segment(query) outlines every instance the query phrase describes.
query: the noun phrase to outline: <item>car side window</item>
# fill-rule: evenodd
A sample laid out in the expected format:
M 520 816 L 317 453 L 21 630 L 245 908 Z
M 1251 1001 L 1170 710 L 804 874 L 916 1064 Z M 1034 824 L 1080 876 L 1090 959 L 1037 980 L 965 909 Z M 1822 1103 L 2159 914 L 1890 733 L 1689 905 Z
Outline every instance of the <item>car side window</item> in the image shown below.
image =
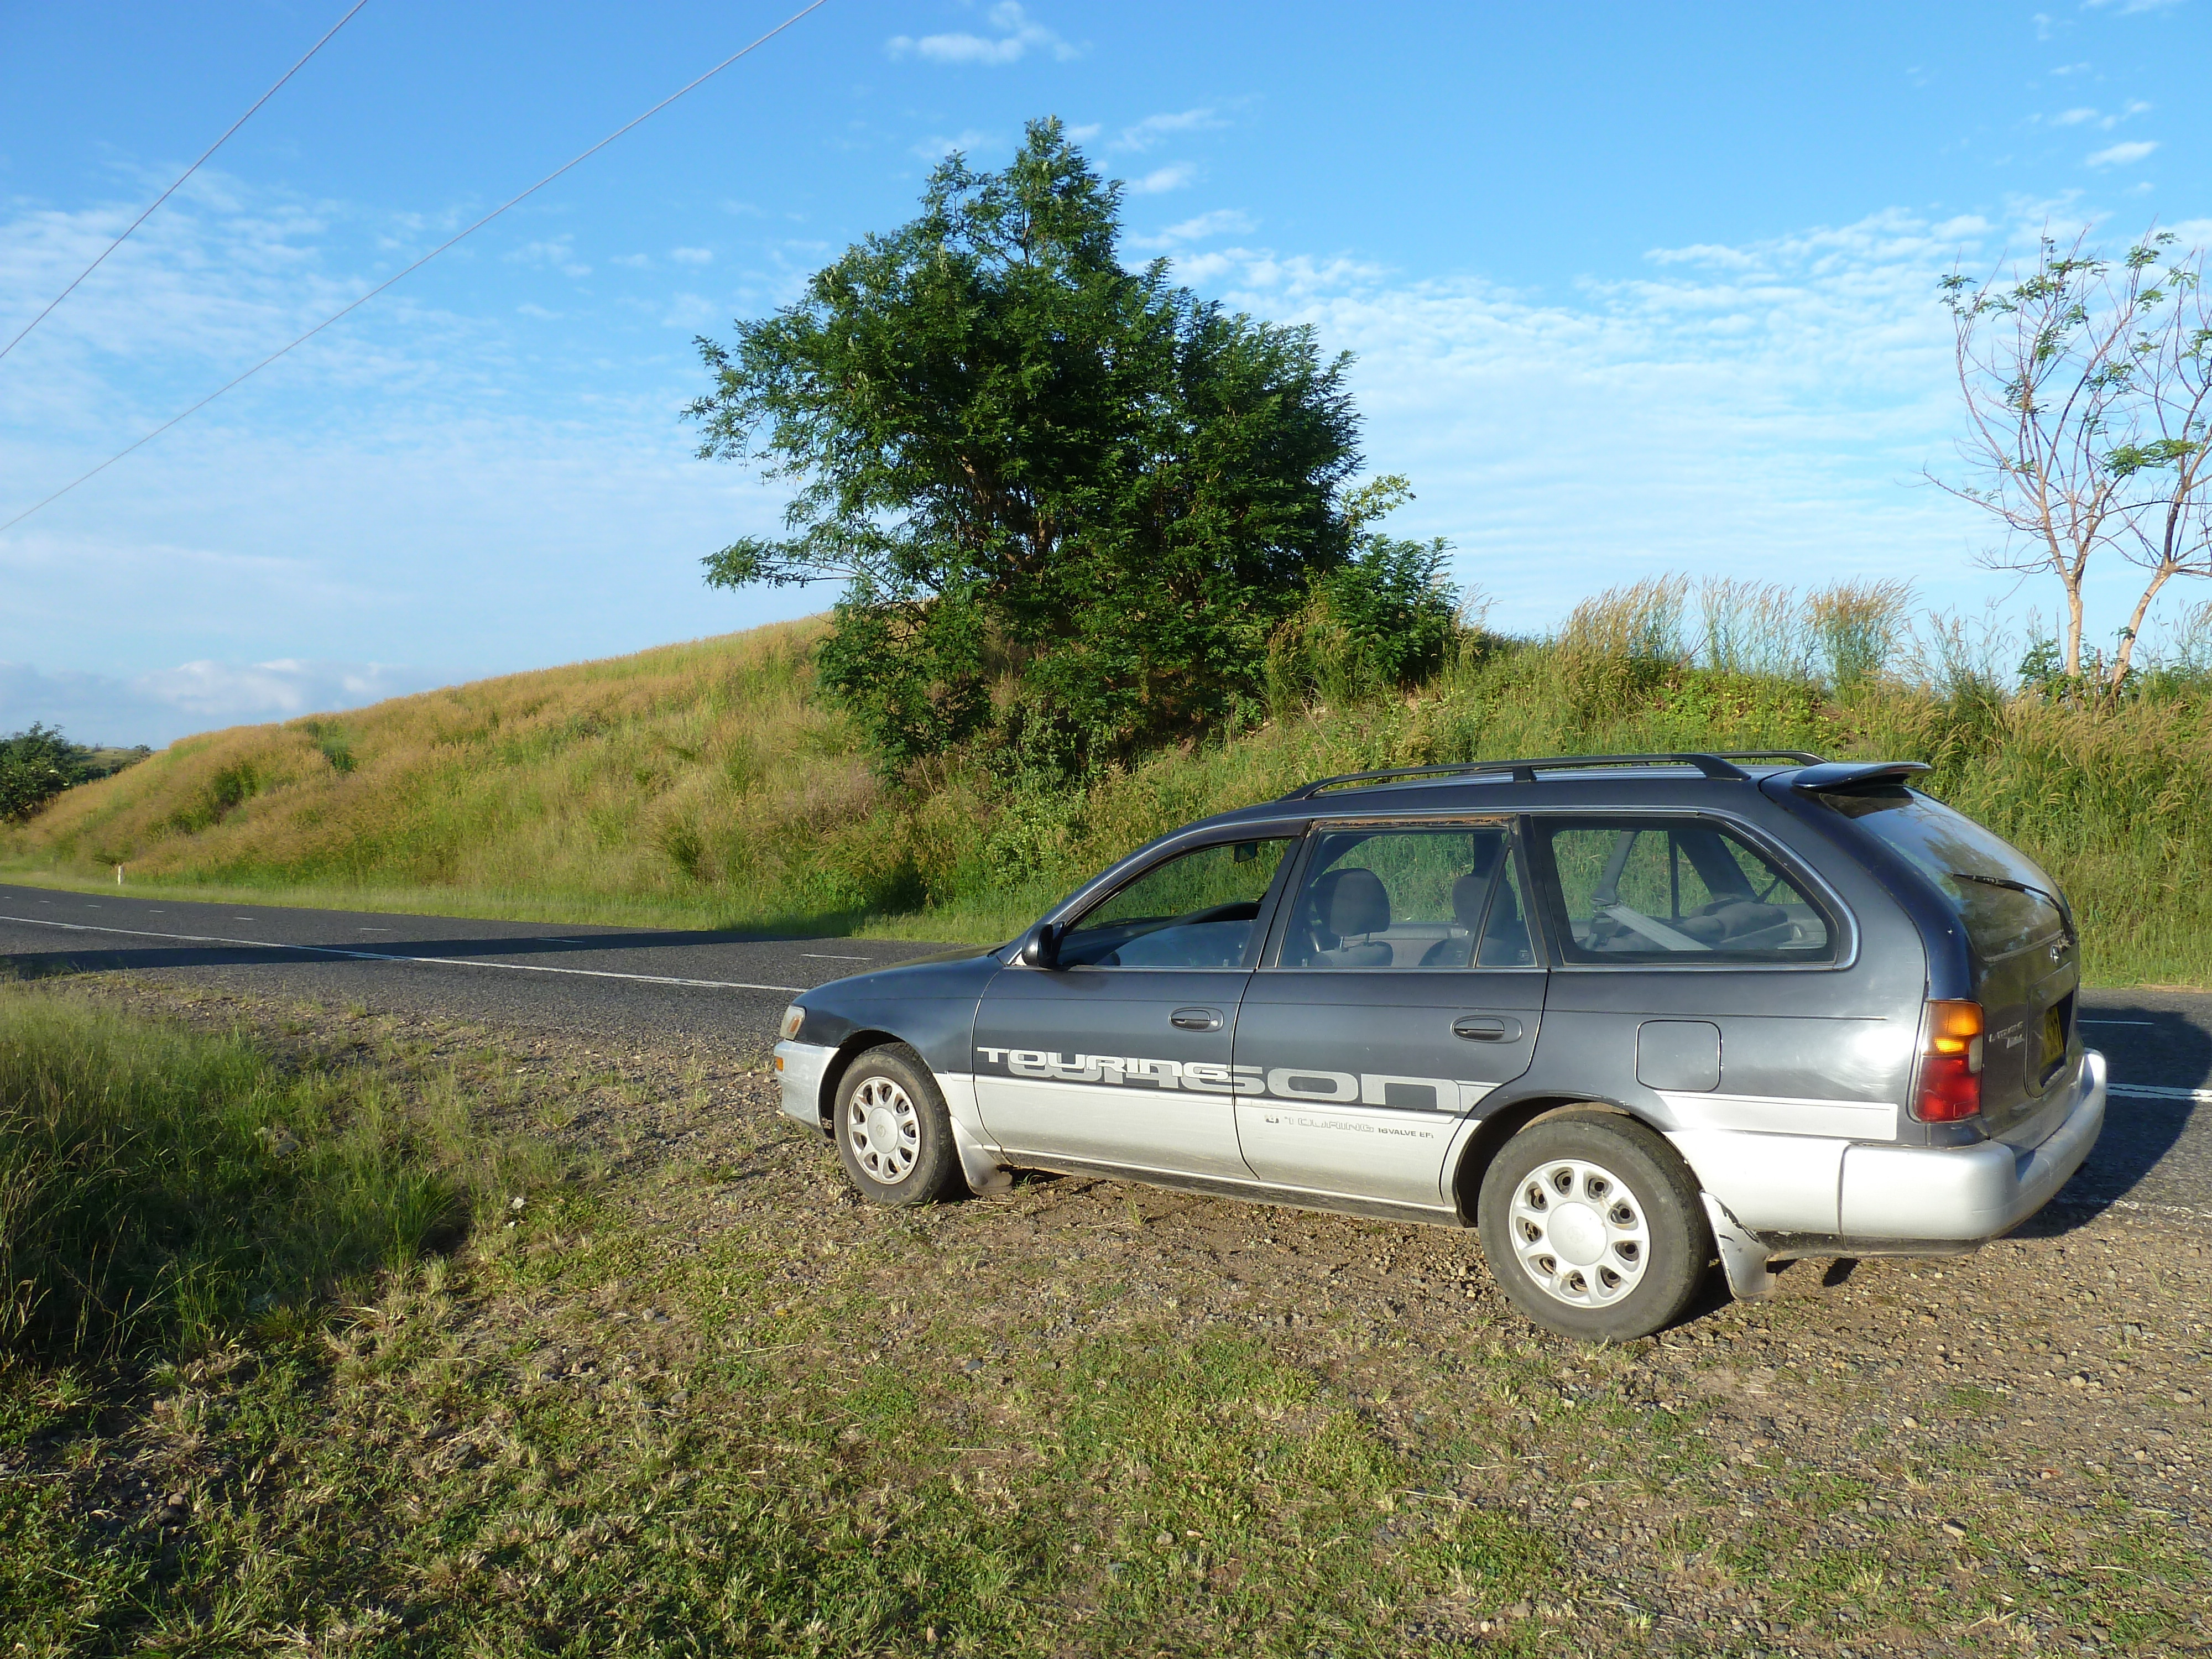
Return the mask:
M 1536 818 L 1531 836 L 1540 870 L 1547 874 L 1554 928 L 1563 954 L 1569 962 L 1687 964 L 1828 963 L 1835 959 L 1836 929 L 1830 915 L 1798 881 L 1734 831 L 1704 818 Z
M 1205 846 L 1145 871 L 1084 915 L 1060 944 L 1059 962 L 1063 968 L 1200 969 L 1241 966 L 1263 901 L 1292 839 L 1270 837 Z
M 1495 944 L 1486 927 L 1502 868 L 1510 867 L 1510 844 L 1504 825 L 1487 823 L 1334 830 L 1320 835 L 1293 903 L 1277 964 L 1288 968 L 1351 969 L 1464 969 L 1474 960 L 1480 939 L 1486 953 L 1511 954 L 1513 928 L 1502 921 Z M 1528 948 L 1525 926 L 1516 933 L 1521 951 Z M 1505 904 L 1519 915 L 1509 888 Z

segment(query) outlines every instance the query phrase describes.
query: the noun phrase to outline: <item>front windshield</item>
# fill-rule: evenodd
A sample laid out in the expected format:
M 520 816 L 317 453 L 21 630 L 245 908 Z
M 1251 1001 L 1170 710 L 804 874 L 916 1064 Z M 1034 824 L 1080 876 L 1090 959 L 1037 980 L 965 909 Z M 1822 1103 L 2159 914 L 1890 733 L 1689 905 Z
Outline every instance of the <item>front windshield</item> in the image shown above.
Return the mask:
M 1978 955 L 1989 961 L 2041 942 L 2065 931 L 2057 883 L 2027 856 L 1980 824 L 1929 797 L 1900 788 L 1826 796 L 1828 803 L 1869 830 L 1926 876 L 1949 902 Z

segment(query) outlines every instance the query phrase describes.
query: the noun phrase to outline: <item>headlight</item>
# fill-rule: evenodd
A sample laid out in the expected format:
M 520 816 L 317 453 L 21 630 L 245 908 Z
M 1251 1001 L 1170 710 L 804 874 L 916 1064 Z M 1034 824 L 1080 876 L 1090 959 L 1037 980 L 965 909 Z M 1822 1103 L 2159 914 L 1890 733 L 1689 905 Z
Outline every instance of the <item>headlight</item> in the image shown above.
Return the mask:
M 805 1011 L 799 1005 L 793 1004 L 786 1009 L 781 1021 L 780 1032 L 781 1038 L 787 1041 L 796 1040 L 803 1026 Z

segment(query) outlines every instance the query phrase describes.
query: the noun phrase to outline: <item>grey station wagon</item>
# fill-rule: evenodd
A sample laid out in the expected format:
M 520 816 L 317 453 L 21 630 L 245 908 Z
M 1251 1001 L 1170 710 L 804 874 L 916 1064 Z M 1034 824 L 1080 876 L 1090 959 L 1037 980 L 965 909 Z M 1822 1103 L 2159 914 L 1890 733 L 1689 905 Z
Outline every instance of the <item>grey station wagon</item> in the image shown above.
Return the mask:
M 1098 1174 L 1267 1202 L 1477 1230 L 1495 1279 L 1530 1319 L 1575 1337 L 1620 1339 L 1655 1331 L 1680 1316 L 1717 1259 L 1738 1297 L 1764 1293 L 1771 1263 L 1796 1257 L 1955 1254 L 2008 1231 L 2039 1208 L 2087 1156 L 2106 1112 L 2106 1064 L 2077 1036 L 2078 937 L 2051 877 L 1996 835 L 1908 786 L 1919 763 L 1835 763 L 1802 754 L 1669 754 L 1508 761 L 1334 777 L 1164 836 L 1082 887 L 1014 942 L 848 977 L 808 992 L 787 1012 L 775 1057 L 787 1114 L 834 1139 L 852 1182 L 869 1199 L 901 1206 L 1006 1188 L 1014 1168 Z

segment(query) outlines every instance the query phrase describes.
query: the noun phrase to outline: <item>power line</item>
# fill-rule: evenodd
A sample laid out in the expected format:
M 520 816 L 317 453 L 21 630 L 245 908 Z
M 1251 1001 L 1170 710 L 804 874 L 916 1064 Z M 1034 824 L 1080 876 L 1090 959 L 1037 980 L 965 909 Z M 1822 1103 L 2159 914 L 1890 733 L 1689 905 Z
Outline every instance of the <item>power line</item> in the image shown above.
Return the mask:
M 829 0 L 813 0 L 763 34 L 459 232 L 282 348 L 262 359 L 210 393 L 96 466 L 0 525 L 0 534 L 8 531 L 173 428 L 404 278 L 447 249 L 530 197 L 618 138 L 798 22 Z
M 356 0 L 335 24 L 156 198 L 4 347 L 0 347 L 0 358 L 3 358 L 101 264 L 295 75 L 367 3 L 367 0 Z

